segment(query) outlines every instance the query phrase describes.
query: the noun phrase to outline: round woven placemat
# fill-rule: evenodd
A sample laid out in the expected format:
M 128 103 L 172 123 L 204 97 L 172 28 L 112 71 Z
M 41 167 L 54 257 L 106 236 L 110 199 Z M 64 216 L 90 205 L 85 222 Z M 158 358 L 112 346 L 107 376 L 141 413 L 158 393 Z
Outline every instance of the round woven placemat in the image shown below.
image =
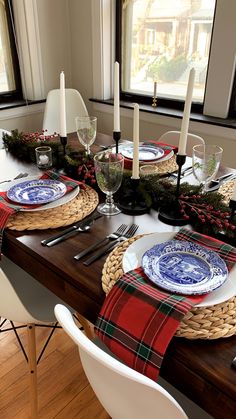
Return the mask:
M 223 303 L 203 308 L 199 308 L 195 307 L 185 315 L 176 332 L 175 336 L 188 338 L 189 339 L 216 339 L 224 337 L 229 337 L 236 334 L 236 297 L 234 297 Z M 130 244 L 142 236 L 141 234 L 123 242 L 110 253 L 104 265 L 102 273 L 102 288 L 107 295 L 115 283 L 121 276 L 123 274 L 122 263 L 123 254 Z
M 228 205 L 233 192 L 234 186 L 236 182 L 235 178 L 234 180 L 229 181 L 222 185 L 220 187 L 218 191 L 220 194 L 224 196 L 224 202 Z
M 43 229 L 56 228 L 69 225 L 81 220 L 94 211 L 98 204 L 99 200 L 97 192 L 87 185 L 85 189 L 81 189 L 79 194 L 75 198 L 68 202 L 55 208 L 47 209 L 43 211 L 25 212 L 22 211 L 10 216 L 6 227 L 10 229 L 19 231 L 26 230 Z
M 155 164 L 156 168 L 157 166 L 157 174 L 162 174 L 171 173 L 177 170 L 178 169 L 178 165 L 176 163 L 176 155 L 174 154 L 171 158 L 162 162 L 156 163 Z

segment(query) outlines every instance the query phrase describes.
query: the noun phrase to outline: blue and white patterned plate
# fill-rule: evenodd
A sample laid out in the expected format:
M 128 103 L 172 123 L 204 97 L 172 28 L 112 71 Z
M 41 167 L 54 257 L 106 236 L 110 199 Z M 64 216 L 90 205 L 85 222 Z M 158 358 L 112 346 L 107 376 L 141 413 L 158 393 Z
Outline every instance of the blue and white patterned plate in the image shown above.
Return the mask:
M 23 204 L 35 205 L 36 204 L 45 204 L 56 200 L 62 197 L 66 192 L 66 188 L 65 184 L 59 181 L 47 179 L 41 179 L 37 180 L 25 181 L 17 184 L 10 188 L 7 192 L 7 197 L 11 200 Z
M 142 266 L 149 279 L 162 288 L 175 293 L 179 293 L 188 295 L 203 294 L 208 293 L 221 286 L 227 278 L 228 274 L 228 270 L 224 261 L 216 252 L 208 250 L 198 244 L 186 241 L 171 240 L 157 245 L 156 245 L 144 253 L 142 260 Z
M 152 145 L 139 144 L 139 161 L 154 161 L 160 159 L 164 154 L 164 150 L 160 147 L 154 144 Z M 133 159 L 133 145 L 132 143 L 130 144 L 120 144 L 119 147 L 119 152 L 126 158 Z

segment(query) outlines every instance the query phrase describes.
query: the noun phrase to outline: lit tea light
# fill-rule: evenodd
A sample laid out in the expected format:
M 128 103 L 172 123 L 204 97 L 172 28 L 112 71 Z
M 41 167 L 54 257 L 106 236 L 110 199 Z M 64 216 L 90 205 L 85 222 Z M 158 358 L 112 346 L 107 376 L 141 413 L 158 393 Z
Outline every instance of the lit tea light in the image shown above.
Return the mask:
M 46 155 L 40 155 L 39 158 L 39 163 L 43 165 L 47 164 L 49 161 L 49 157 Z

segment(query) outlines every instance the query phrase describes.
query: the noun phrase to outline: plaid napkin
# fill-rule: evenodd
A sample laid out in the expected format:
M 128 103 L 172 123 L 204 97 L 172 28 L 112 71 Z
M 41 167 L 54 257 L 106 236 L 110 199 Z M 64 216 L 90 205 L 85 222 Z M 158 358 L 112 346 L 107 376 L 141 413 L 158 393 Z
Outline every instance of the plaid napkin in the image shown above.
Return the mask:
M 187 296 L 169 293 L 151 284 L 141 267 L 138 268 L 126 273 L 114 286 L 107 297 L 101 310 L 95 326 L 95 332 L 98 336 L 113 353 L 127 365 L 154 380 L 157 381 L 164 354 L 172 337 L 173 337 L 184 315 L 196 304 L 202 301 L 206 295 Z M 225 261 L 230 272 L 236 260 L 236 249 L 229 245 L 209 237 L 183 228 L 177 234 L 174 238 L 178 240 L 184 240 L 193 241 L 205 247 L 218 253 Z
M 164 150 L 164 155 L 161 157 L 164 157 L 171 153 L 173 150 L 175 154 L 176 154 L 178 150 L 178 147 L 168 144 L 156 141 L 157 140 L 149 140 L 148 142 L 144 142 L 145 145 L 151 145 L 153 144 L 159 146 Z M 128 170 L 132 170 L 132 166 L 133 160 L 129 158 L 124 158 L 124 168 Z
M 7 192 L 0 192 L 0 255 L 1 251 L 3 232 L 5 227 L 10 216 L 11 215 L 18 212 L 23 208 L 37 208 L 43 205 L 24 205 L 18 204 L 13 202 L 7 198 Z M 74 189 L 79 185 L 82 189 L 85 187 L 83 183 L 69 178 L 55 171 L 51 170 L 44 173 L 39 179 L 48 179 L 57 180 L 62 182 L 66 185 L 67 189 L 67 193 Z

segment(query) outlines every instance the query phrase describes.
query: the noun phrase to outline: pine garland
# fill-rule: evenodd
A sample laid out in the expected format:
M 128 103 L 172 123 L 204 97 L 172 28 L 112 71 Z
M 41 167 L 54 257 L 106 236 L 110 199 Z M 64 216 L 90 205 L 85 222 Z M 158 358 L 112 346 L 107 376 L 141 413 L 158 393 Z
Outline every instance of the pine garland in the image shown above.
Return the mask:
M 236 243 L 236 216 L 231 217 L 229 207 L 223 202 L 224 198 L 221 194 L 214 192 L 203 193 L 202 186 L 191 185 L 187 183 L 183 183 L 180 187 L 180 193 L 178 201 L 181 213 L 186 220 L 196 231 L 216 237 L 222 238 L 224 236 L 228 239 L 235 245 Z M 158 176 L 144 176 L 140 180 L 140 187 L 145 194 L 148 201 L 148 195 L 152 203 L 152 208 L 158 210 L 162 207 L 170 208 L 176 205 L 176 185 L 166 179 L 162 179 Z M 129 187 L 129 177 L 125 176 L 120 193 L 121 197 Z

